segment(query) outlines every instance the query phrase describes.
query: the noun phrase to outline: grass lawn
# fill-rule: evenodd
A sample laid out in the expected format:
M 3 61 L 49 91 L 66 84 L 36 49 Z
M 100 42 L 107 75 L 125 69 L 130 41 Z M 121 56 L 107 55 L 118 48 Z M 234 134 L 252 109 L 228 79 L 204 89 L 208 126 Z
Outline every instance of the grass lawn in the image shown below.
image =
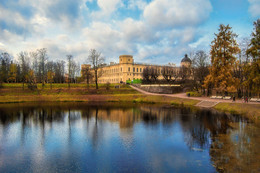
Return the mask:
M 260 106 L 259 104 L 255 104 L 237 103 L 219 103 L 214 107 L 217 111 L 218 110 L 225 112 L 240 114 L 241 114 L 256 122 L 260 123 Z

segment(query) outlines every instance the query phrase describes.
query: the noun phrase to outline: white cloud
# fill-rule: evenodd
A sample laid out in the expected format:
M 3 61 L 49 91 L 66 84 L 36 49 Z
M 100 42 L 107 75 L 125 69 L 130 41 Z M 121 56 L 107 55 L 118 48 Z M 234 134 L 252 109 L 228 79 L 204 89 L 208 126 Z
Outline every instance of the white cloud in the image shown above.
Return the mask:
M 91 14 L 92 18 L 97 19 L 101 19 L 108 18 L 110 17 L 112 13 L 114 13 L 117 9 L 118 8 L 123 6 L 123 2 L 122 4 L 121 0 L 97 0 L 97 3 L 101 10 L 97 11 L 96 11 Z
M 171 27 L 194 26 L 199 24 L 204 21 L 208 18 L 212 8 L 211 4 L 209 0 L 181 0 L 183 1 L 177 0 L 155 0 L 145 7 L 144 12 L 144 17 L 151 26 L 155 27 L 164 28 Z
M 142 10 L 147 6 L 147 2 L 142 0 L 129 0 L 128 1 L 127 0 L 128 4 L 127 8 L 129 9 L 133 9 L 132 10 L 137 8 L 141 10 Z
M 175 60 L 167 60 L 176 57 L 182 57 L 188 50 L 189 46 L 198 35 L 197 29 L 199 24 L 206 20 L 211 10 L 211 5 L 209 0 L 195 0 L 191 1 L 185 0 L 181 1 L 173 0 L 155 0 L 149 3 L 141 0 L 129 0 L 126 6 L 123 5 L 122 0 L 97 0 L 97 4 L 101 9 L 90 13 L 85 4 L 85 1 L 95 1 L 93 0 L 65 0 L 55 0 L 51 1 L 41 0 L 20 0 L 18 5 L 31 6 L 33 13 L 29 18 L 25 18 L 21 13 L 8 9 L 1 8 L 5 13 L 0 13 L 0 20 L 10 21 L 17 26 L 24 27 L 30 34 L 26 36 L 17 34 L 10 29 L 0 30 L 0 36 L 1 40 L 0 49 L 3 47 L 17 51 L 14 55 L 21 51 L 32 51 L 41 48 L 47 48 L 50 58 L 55 59 L 65 59 L 66 54 L 73 54 L 77 61 L 84 63 L 90 49 L 95 48 L 107 57 L 107 61 L 118 61 L 119 54 L 131 54 L 135 56 L 135 60 L 139 62 L 151 62 L 156 63 L 175 62 Z M 120 16 L 125 10 L 134 11 L 139 8 L 140 19 L 134 19 L 129 16 L 126 18 Z M 92 18 L 85 17 L 92 16 Z
M 151 27 L 150 29 L 143 21 L 139 21 L 133 20 L 132 18 L 128 18 L 118 24 L 121 30 L 124 34 L 123 40 L 124 39 L 130 42 L 142 42 L 147 43 L 152 42 L 157 40 L 156 35 L 154 35 L 154 32 Z
M 259 17 L 260 15 L 260 0 L 248 0 L 250 4 L 249 9 L 249 11 L 253 17 Z

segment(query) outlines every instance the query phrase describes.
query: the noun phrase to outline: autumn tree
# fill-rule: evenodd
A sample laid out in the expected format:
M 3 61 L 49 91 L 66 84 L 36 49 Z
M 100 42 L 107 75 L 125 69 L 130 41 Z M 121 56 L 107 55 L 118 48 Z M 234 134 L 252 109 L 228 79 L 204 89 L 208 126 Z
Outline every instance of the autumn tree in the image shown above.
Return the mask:
M 37 89 L 37 84 L 35 80 L 35 78 L 34 71 L 31 69 L 29 69 L 28 73 L 26 75 L 26 80 L 28 87 L 28 88 L 32 90 Z
M 206 78 L 204 82 L 204 87 L 208 89 L 210 85 L 211 86 L 217 90 L 215 91 L 222 93 L 222 95 L 227 92 L 236 92 L 236 90 L 239 84 L 239 80 L 233 76 L 233 72 L 234 66 L 236 59 L 235 55 L 237 55 L 240 51 L 235 39 L 237 35 L 233 33 L 230 26 L 229 25 L 225 26 L 226 25 L 221 24 L 219 28 L 219 33 L 214 35 L 216 36 L 215 37 L 213 41 L 212 41 L 210 54 L 211 58 L 211 66 L 209 69 L 209 74 Z
M 91 72 L 90 66 L 84 65 L 83 64 L 81 71 L 81 75 L 83 80 L 85 81 L 86 80 L 87 87 L 89 90 L 89 85 L 90 81 L 93 77 L 92 73 Z
M 90 55 L 88 57 L 88 61 L 91 63 L 92 67 L 93 71 L 94 69 L 94 76 L 96 87 L 97 90 L 98 88 L 98 76 L 99 78 L 102 74 L 102 64 L 104 63 L 104 59 L 105 58 L 101 57 L 101 53 L 95 50 L 96 49 L 91 49 L 90 51 Z M 100 68 L 100 72 L 98 75 L 98 71 Z
M 8 76 L 8 82 L 16 82 L 17 76 L 17 65 L 15 63 L 11 62 L 10 67 L 10 68 Z
M 251 59 L 251 63 L 248 63 L 245 65 L 244 72 L 246 74 L 247 78 L 245 82 L 243 83 L 248 89 L 253 91 L 254 93 L 258 93 L 258 97 L 259 96 L 260 90 L 260 19 L 258 19 L 258 20 L 254 22 L 254 31 L 252 32 L 252 36 L 251 41 L 249 45 L 249 47 L 246 52 L 247 54 Z

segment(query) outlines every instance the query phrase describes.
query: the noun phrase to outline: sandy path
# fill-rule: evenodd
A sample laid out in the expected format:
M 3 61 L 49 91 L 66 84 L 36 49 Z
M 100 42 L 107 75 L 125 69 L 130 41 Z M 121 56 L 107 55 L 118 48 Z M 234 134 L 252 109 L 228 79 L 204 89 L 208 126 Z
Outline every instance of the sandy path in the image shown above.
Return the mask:
M 253 102 L 243 103 L 241 99 L 239 99 L 234 102 L 231 100 L 215 99 L 211 99 L 208 97 L 189 97 L 185 94 L 187 93 L 170 94 L 165 94 L 151 93 L 143 90 L 134 86 L 130 85 L 132 88 L 144 94 L 148 95 L 152 95 L 165 96 L 178 98 L 191 99 L 196 100 L 216 103 L 216 102 L 218 103 L 222 102 L 231 103 L 235 103 L 252 104 L 260 104 L 259 102 Z

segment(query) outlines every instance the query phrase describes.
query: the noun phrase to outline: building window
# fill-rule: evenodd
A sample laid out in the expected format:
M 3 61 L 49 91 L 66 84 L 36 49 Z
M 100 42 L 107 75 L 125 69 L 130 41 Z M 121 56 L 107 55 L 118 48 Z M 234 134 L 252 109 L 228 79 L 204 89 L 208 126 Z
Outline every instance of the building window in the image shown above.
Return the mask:
M 130 67 L 128 67 L 128 71 L 130 72 Z
M 142 72 L 142 68 L 140 68 L 140 72 Z
M 136 70 L 138 73 L 138 68 Z
M 122 71 L 122 66 L 121 68 L 121 73 Z
M 133 67 L 133 72 L 135 72 L 135 67 Z
M 127 60 L 130 61 L 130 59 Z
M 122 62 L 122 57 L 121 60 Z

